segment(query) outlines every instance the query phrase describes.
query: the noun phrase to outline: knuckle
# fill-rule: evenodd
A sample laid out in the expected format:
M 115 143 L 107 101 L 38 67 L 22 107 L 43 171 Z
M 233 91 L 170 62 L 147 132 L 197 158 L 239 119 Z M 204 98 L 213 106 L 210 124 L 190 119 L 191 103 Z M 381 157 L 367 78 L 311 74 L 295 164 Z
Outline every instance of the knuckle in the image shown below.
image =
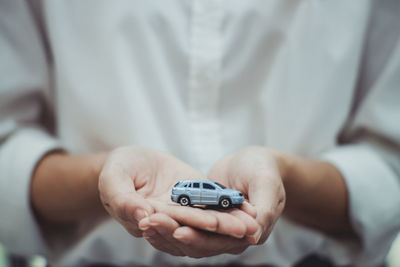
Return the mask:
M 217 217 L 213 216 L 211 217 L 210 217 L 207 228 L 211 230 L 213 230 L 217 231 L 220 225 L 219 219 Z

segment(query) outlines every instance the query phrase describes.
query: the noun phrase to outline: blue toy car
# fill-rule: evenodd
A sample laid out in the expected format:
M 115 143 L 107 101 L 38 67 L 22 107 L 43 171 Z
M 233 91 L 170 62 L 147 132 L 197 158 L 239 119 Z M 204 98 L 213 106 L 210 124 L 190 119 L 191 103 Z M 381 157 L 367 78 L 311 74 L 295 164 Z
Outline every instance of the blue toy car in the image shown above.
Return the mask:
M 178 203 L 183 206 L 193 205 L 194 204 L 217 205 L 225 209 L 229 208 L 231 205 L 240 204 L 245 200 L 241 192 L 237 190 L 227 188 L 224 186 L 214 181 L 208 180 L 183 180 L 175 184 L 172 190 L 171 200 Z

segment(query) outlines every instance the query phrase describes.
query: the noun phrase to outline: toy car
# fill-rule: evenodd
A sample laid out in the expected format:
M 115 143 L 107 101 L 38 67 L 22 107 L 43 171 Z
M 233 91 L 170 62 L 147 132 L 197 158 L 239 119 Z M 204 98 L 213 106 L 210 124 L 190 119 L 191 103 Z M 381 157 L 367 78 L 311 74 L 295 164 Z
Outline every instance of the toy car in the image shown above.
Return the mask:
M 225 209 L 229 208 L 231 205 L 240 204 L 245 200 L 241 192 L 237 190 L 227 188 L 224 186 L 214 181 L 208 180 L 183 180 L 176 183 L 172 189 L 171 200 L 178 203 L 183 206 L 198 204 L 213 205 L 218 205 Z

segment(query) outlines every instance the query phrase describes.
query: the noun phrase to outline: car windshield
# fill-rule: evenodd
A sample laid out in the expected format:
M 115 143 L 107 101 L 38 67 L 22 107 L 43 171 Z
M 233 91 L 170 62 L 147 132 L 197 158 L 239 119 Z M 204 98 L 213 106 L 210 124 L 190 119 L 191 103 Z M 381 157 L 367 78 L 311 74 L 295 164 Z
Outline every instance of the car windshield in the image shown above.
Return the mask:
M 222 188 L 223 189 L 227 188 L 225 186 L 220 184 L 220 183 L 215 182 L 215 184 L 216 184 Z

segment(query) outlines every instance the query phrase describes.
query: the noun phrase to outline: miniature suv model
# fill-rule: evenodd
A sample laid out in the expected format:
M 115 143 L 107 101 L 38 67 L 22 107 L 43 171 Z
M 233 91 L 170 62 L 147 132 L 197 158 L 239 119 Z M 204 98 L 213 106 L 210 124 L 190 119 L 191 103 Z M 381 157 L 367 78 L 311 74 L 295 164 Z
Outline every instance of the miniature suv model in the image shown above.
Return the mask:
M 172 190 L 171 200 L 178 203 L 183 206 L 186 206 L 196 204 L 214 205 L 218 205 L 225 209 L 235 204 L 240 204 L 245 200 L 241 192 L 236 190 L 227 188 L 224 186 L 214 181 L 208 180 L 183 180 L 175 184 Z

